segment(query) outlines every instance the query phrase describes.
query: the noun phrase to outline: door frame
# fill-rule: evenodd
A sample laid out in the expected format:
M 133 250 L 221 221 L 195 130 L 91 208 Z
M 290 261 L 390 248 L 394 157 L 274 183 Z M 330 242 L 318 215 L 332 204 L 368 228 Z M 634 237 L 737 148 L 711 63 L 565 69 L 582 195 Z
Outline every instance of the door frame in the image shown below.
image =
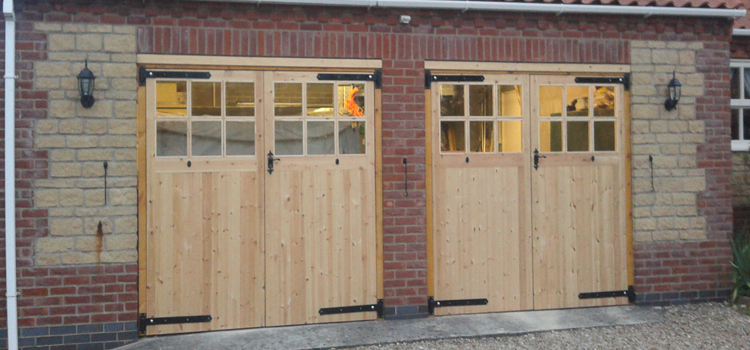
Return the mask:
M 630 65 L 604 64 L 561 64 L 539 63 L 483 62 L 449 61 L 425 61 L 425 70 L 434 75 L 447 74 L 520 74 L 543 75 L 577 75 L 609 77 L 630 74 Z M 433 126 L 434 118 L 433 113 L 431 85 L 425 85 L 425 122 L 426 196 L 426 214 L 427 282 L 428 296 L 434 296 L 435 291 L 434 240 L 434 231 L 433 164 Z M 632 179 L 631 124 L 630 90 L 625 88 L 623 99 L 625 114 L 622 119 L 623 156 L 624 162 L 622 175 L 624 179 L 625 192 L 626 252 L 628 285 L 634 286 L 633 240 Z
M 137 54 L 136 58 L 137 68 L 143 67 L 150 70 L 208 70 L 293 71 L 340 72 L 372 73 L 382 68 L 382 59 L 335 59 L 301 58 L 243 57 L 186 55 Z M 147 153 L 147 101 L 146 86 L 138 85 L 136 101 L 137 170 L 138 218 L 138 313 L 145 313 L 147 309 L 147 293 L 146 289 L 148 265 L 147 256 Z M 375 164 L 376 248 L 376 283 L 378 299 L 384 299 L 383 258 L 383 232 L 382 127 L 382 90 L 378 88 L 374 89 Z

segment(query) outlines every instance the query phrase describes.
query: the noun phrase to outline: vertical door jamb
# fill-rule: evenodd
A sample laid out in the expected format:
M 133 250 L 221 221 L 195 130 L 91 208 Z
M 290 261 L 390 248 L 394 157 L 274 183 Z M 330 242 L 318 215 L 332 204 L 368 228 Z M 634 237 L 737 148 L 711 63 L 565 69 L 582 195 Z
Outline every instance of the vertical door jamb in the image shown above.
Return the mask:
M 147 109 L 146 104 L 146 86 L 139 86 L 137 89 L 137 187 L 138 205 L 137 218 L 138 235 L 138 305 L 139 313 L 147 313 L 147 298 L 146 294 L 147 278 L 147 207 L 147 200 L 146 196 L 147 186 L 146 145 L 146 129 L 147 125 L 146 118 Z

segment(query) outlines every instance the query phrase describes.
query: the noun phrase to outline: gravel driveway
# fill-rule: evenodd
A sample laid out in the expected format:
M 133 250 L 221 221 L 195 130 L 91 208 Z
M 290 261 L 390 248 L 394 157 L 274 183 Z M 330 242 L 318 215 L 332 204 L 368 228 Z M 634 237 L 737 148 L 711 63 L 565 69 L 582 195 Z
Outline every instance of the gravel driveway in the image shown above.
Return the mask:
M 357 350 L 382 350 L 386 349 L 401 350 L 504 349 L 657 349 L 750 349 L 750 318 L 746 309 L 738 309 L 715 303 L 708 303 L 664 308 L 664 322 L 633 326 L 622 326 L 563 331 L 546 332 L 515 336 L 442 340 L 372 346 L 353 348 Z

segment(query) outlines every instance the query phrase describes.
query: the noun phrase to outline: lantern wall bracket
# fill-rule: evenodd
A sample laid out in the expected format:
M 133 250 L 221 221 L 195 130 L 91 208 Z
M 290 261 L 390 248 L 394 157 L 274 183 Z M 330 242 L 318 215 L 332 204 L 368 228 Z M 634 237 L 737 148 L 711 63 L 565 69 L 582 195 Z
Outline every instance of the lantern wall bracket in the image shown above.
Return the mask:
M 145 86 L 147 79 L 157 78 L 178 79 L 211 79 L 211 72 L 189 71 L 153 71 L 147 70 L 143 65 L 139 69 L 138 78 L 139 86 Z

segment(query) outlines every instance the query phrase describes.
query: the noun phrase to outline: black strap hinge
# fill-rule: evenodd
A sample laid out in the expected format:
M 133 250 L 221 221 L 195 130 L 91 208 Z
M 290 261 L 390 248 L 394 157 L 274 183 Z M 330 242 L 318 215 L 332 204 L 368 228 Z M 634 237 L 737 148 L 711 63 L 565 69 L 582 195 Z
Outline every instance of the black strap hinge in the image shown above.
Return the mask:
M 428 299 L 428 313 L 433 316 L 435 308 L 440 307 L 445 307 L 468 306 L 473 306 L 488 305 L 488 299 L 465 299 L 443 300 L 434 300 L 434 297 L 430 296 Z
M 432 75 L 430 70 L 425 70 L 425 89 L 430 89 L 433 82 L 483 82 L 486 78 L 482 75 Z
M 374 81 L 376 90 L 382 87 L 382 70 L 376 70 L 372 73 L 364 74 L 347 74 L 325 73 L 321 73 L 317 75 L 317 80 L 349 81 Z
M 580 293 L 579 295 L 579 299 L 595 299 L 602 298 L 623 297 L 627 297 L 630 303 L 635 303 L 636 299 L 636 295 L 635 291 L 634 286 L 629 286 L 627 290 L 611 291 L 598 292 Z
M 322 316 L 348 313 L 371 312 L 376 312 L 378 318 L 384 318 L 384 303 L 382 299 L 379 299 L 376 304 L 363 305 L 349 306 L 339 307 L 321 308 L 318 313 Z
M 206 323 L 212 321 L 212 315 L 179 316 L 173 317 L 164 317 L 148 318 L 145 313 L 139 314 L 139 334 L 146 334 L 146 327 L 150 326 L 163 325 L 175 324 L 198 323 Z
M 623 84 L 625 91 L 629 91 L 631 86 L 630 81 L 630 73 L 626 73 L 623 77 L 576 77 L 575 80 L 576 83 L 589 84 Z
M 208 72 L 188 71 L 151 71 L 147 70 L 144 66 L 140 66 L 139 70 L 138 77 L 139 86 L 145 86 L 147 79 L 154 78 L 188 79 L 210 79 L 212 75 Z

